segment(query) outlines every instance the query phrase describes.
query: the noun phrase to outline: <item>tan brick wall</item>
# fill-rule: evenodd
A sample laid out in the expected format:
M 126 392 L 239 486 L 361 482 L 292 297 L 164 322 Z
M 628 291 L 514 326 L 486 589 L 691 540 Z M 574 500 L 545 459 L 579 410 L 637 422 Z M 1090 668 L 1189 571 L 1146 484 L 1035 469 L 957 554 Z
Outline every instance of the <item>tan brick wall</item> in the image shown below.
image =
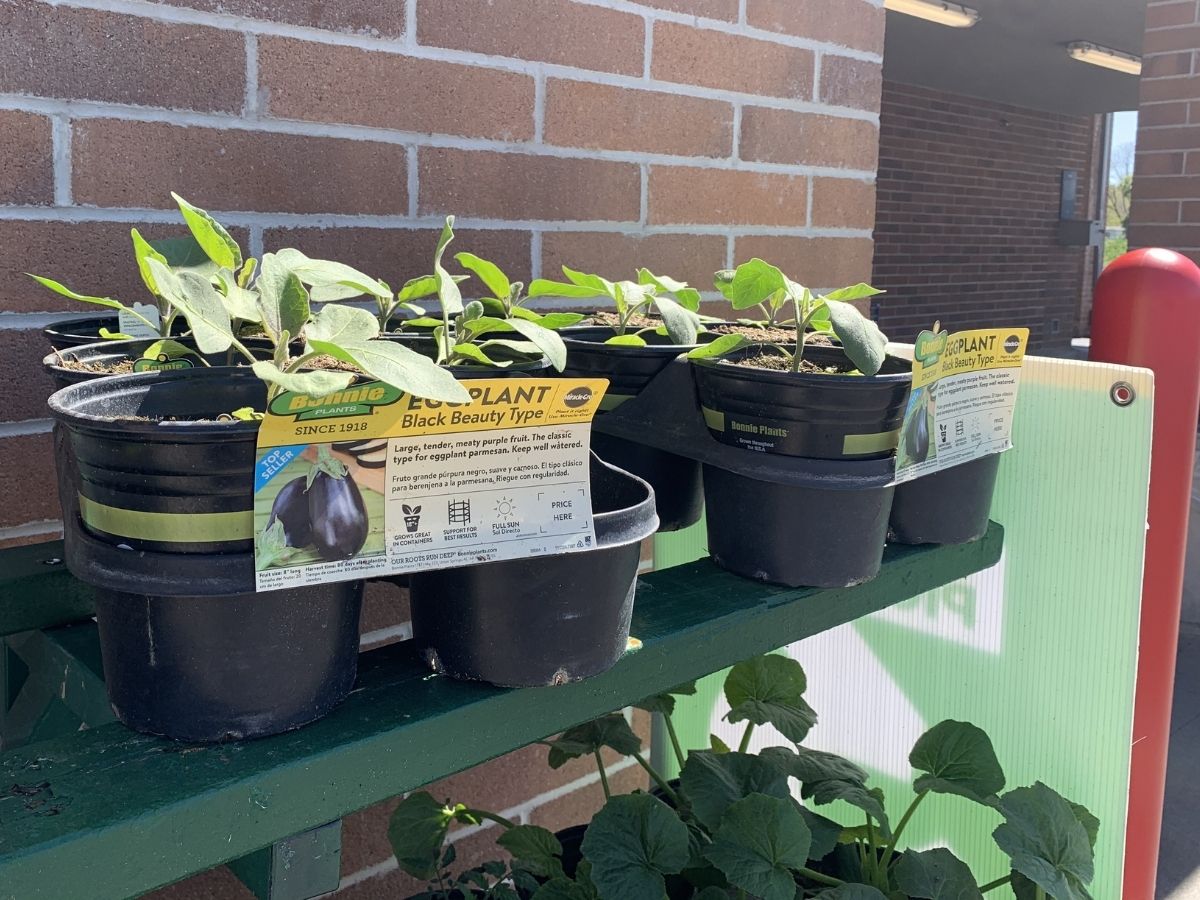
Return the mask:
M 1200 51 L 1200 5 L 1194 0 L 1151 1 L 1147 8 L 1129 239 L 1129 247 L 1166 246 L 1200 261 L 1200 70 L 1195 59 Z
M 37 288 L 22 272 L 50 274 L 83 291 L 140 299 L 127 233 L 132 225 L 155 237 L 178 228 L 168 191 L 175 190 L 218 214 L 253 254 L 283 245 L 340 258 L 394 284 L 427 270 L 438 225 L 447 212 L 459 216 L 457 246 L 495 259 L 516 277 L 555 276 L 563 262 L 623 278 L 643 264 L 708 289 L 712 272 L 751 255 L 768 256 L 818 288 L 866 279 L 870 271 L 884 14 L 880 0 L 127 0 L 114 12 L 108 0 L 17 0 L 0 5 L 0 371 L 23 389 L 0 406 L 0 545 L 45 539 L 58 531 L 39 329 L 52 320 L 94 312 Z M 596 775 L 584 765 L 551 775 L 537 749 L 522 751 L 455 778 L 463 799 L 554 828 L 587 818 L 598 802 Z M 388 803 L 346 820 L 344 895 L 401 897 L 413 888 L 392 870 L 384 833 Z M 407 607 L 402 595 L 373 590 L 363 618 L 369 641 L 406 638 Z M 170 898 L 247 897 L 225 869 L 164 890 Z M 646 782 L 636 767 L 613 771 L 614 784 L 627 791 Z M 489 834 L 463 832 L 463 859 L 491 840 Z

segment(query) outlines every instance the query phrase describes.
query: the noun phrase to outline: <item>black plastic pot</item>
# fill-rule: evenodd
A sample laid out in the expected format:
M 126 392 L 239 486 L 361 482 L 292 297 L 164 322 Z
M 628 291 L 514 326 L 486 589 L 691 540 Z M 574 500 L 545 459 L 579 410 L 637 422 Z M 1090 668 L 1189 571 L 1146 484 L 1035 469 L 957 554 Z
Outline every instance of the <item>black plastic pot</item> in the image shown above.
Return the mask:
M 616 332 L 607 326 L 576 326 L 563 335 L 569 354 L 564 376 L 606 378 L 611 382 L 604 401 L 605 409 L 612 409 L 635 396 L 672 361 L 692 346 L 670 344 L 668 337 L 653 334 L 642 335 L 650 343 L 645 348 L 603 344 Z M 594 427 L 592 447 L 604 460 L 645 480 L 654 488 L 660 521 L 659 531 L 668 532 L 688 527 L 699 520 L 703 510 L 700 465 L 694 460 L 621 437 L 607 435 Z M 680 403 L 693 403 L 690 394 L 678 397 Z
M 80 317 L 61 321 L 43 328 L 43 334 L 49 342 L 52 348 L 59 350 L 96 342 L 102 340 L 100 333 L 101 329 L 107 329 L 111 332 L 119 332 L 119 317 L 114 314 Z
M 594 550 L 504 561 L 412 574 L 409 587 L 414 640 L 432 668 L 456 678 L 484 681 L 503 686 L 559 685 L 593 676 L 610 669 L 626 650 L 642 540 L 655 532 L 658 522 L 654 509 L 655 495 L 648 484 L 591 456 L 592 501 L 596 546 Z
M 890 519 L 891 541 L 903 544 L 962 544 L 977 540 L 986 534 L 1000 458 L 999 454 L 994 454 L 897 485 Z
M 88 532 L 101 540 L 139 550 L 178 553 L 245 553 L 253 550 L 253 480 L 258 422 L 216 422 L 218 416 L 245 406 L 261 408 L 265 402 L 265 386 L 250 370 L 200 368 L 99 378 L 68 386 L 49 397 L 50 412 L 67 432 L 75 465 L 59 455 L 60 494 L 78 490 L 80 516 Z M 187 420 L 170 420 L 186 414 Z
M 712 435 L 723 443 L 754 451 L 819 459 L 846 459 L 865 460 L 886 458 L 895 451 L 911 382 L 911 362 L 889 356 L 876 376 L 798 373 L 741 366 L 722 361 L 693 364 L 693 371 L 701 406 Z M 839 347 L 813 346 L 805 349 L 805 358 L 822 365 L 852 365 Z M 742 359 L 762 352 L 751 346 L 728 356 L 726 360 Z
M 127 340 L 105 340 L 70 347 L 50 353 L 42 361 L 44 369 L 53 378 L 59 388 L 83 381 L 106 377 L 112 373 L 103 371 L 103 367 L 129 360 L 141 360 L 147 348 L 159 340 L 158 338 Z M 202 363 L 190 357 L 182 357 L 162 362 L 145 361 L 146 371 L 190 369 L 204 367 Z M 210 367 L 245 365 L 245 360 L 241 353 L 233 349 L 219 354 L 199 354 Z M 79 363 L 102 367 L 99 371 L 69 367 L 64 363 Z M 173 339 L 198 352 L 194 341 L 188 336 Z M 271 351 L 264 344 L 261 348 L 262 359 L 270 359 Z M 260 348 L 257 342 L 251 341 L 250 351 L 258 353 Z
M 712 465 L 704 465 L 704 490 L 708 513 L 706 520 L 709 552 L 716 564 L 743 577 L 795 587 L 846 587 L 867 581 L 878 575 L 883 555 L 894 488 L 890 484 L 893 472 L 891 459 L 874 462 L 844 462 L 800 459 L 793 460 L 793 475 L 810 475 L 809 484 L 759 480 Z
M 253 554 L 174 555 L 123 550 L 89 536 L 73 521 L 67 522 L 67 565 L 75 576 L 95 587 L 95 605 L 107 690 L 114 713 L 129 728 L 182 741 L 209 742 L 260 737 L 295 729 L 325 715 L 349 693 L 356 675 L 362 581 L 255 593 Z

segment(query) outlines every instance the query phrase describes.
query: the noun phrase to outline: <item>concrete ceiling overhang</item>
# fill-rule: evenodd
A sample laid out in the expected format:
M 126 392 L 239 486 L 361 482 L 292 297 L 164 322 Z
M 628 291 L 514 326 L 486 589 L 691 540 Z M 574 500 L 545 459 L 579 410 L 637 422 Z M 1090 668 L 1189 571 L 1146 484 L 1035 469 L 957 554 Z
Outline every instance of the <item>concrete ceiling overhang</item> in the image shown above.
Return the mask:
M 1076 61 L 1067 55 L 1066 44 L 1082 40 L 1136 55 L 1141 55 L 1146 0 L 959 0 L 980 13 L 980 21 L 972 28 L 950 28 L 891 11 L 887 12 L 884 78 L 894 81 L 927 86 L 1012 104 L 1069 114 L 1098 113 L 1138 108 L 1138 78 Z

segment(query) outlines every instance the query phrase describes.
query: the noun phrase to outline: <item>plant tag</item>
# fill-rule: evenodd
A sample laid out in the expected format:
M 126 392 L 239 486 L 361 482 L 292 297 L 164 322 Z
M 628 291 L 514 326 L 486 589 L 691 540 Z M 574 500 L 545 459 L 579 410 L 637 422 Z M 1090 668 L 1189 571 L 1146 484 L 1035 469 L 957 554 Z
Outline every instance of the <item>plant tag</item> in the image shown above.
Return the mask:
M 378 382 L 359 384 L 320 399 L 285 392 L 271 403 L 259 429 L 255 489 L 257 590 L 269 590 L 592 549 L 596 543 L 590 495 L 590 429 L 609 382 L 595 379 L 494 378 L 465 381 L 473 400 L 469 405 L 420 399 Z
M 1028 328 L 1006 328 L 967 331 L 950 334 L 936 330 L 921 332 L 914 346 L 913 382 L 900 434 L 894 482 L 898 484 L 1011 448 L 1010 433 L 1019 379 L 1029 333 Z
M 150 338 L 159 337 L 161 333 L 161 321 L 159 311 L 155 305 L 136 302 L 131 306 L 135 312 L 154 325 L 153 329 L 126 309 L 118 310 L 119 328 L 120 332 L 132 338 Z

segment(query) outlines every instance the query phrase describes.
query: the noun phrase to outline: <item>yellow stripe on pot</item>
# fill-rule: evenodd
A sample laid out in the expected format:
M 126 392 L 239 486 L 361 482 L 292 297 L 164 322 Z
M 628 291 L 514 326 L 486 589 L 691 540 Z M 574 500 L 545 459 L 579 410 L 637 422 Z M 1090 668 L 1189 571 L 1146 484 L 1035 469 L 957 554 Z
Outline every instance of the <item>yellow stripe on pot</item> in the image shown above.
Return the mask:
M 89 526 L 110 535 L 168 543 L 201 543 L 251 539 L 253 535 L 253 510 L 218 513 L 165 513 L 123 509 L 99 503 L 80 494 L 79 499 L 81 518 Z
M 845 436 L 843 446 L 843 453 L 848 456 L 882 452 L 895 449 L 898 444 L 900 430 L 896 429 L 892 431 L 872 434 L 850 435 Z
M 599 403 L 599 411 L 609 411 L 618 407 L 629 400 L 633 399 L 635 395 L 627 395 L 606 393 Z
M 726 428 L 725 423 L 725 413 L 703 406 L 701 408 L 706 425 L 712 430 L 717 431 L 724 432 Z

